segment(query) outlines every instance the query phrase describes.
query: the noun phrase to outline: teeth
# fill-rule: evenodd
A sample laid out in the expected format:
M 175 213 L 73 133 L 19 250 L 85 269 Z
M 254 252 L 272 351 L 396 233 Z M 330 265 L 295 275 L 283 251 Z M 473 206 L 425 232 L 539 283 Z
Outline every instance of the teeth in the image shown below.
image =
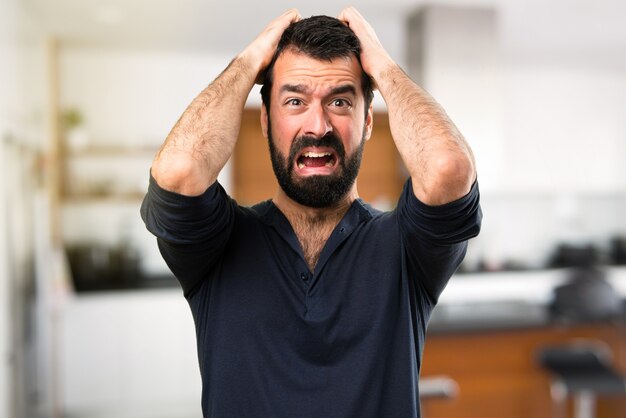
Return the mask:
M 334 164 L 334 163 L 331 152 L 316 152 L 310 151 L 302 154 L 301 158 L 315 158 L 332 157 L 325 163 L 325 167 L 333 168 Z M 306 167 L 306 166 L 302 161 L 298 161 L 296 166 L 300 169 L 302 169 Z
M 307 152 L 303 154 L 304 157 L 311 158 L 319 158 L 327 156 L 331 156 L 331 153 L 329 152 L 318 153 L 316 152 Z

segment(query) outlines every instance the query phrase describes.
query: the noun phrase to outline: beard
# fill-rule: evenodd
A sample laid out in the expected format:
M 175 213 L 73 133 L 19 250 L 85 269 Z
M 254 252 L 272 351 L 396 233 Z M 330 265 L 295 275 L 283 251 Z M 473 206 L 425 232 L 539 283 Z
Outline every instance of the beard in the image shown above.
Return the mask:
M 302 205 L 314 208 L 325 208 L 333 206 L 340 202 L 347 194 L 355 183 L 360 168 L 365 140 L 364 136 L 359 145 L 352 154 L 346 158 L 344 146 L 338 137 L 332 133 L 321 138 L 306 136 L 295 138 L 290 147 L 289 156 L 285 157 L 275 146 L 269 126 L 268 127 L 268 140 L 272 166 L 279 185 L 288 197 Z M 338 168 L 332 175 L 315 175 L 301 178 L 297 178 L 294 173 L 295 160 L 303 148 L 310 146 L 329 147 L 336 152 L 338 160 Z

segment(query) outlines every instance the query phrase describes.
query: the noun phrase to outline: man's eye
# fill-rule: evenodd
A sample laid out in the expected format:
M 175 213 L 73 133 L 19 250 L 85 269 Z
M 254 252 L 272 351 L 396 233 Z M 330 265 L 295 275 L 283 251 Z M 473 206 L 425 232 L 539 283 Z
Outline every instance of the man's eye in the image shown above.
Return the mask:
M 332 106 L 339 107 L 346 107 L 350 106 L 350 104 L 347 100 L 343 99 L 334 99 L 332 102 Z
M 303 101 L 297 98 L 293 98 L 288 100 L 286 102 L 288 105 L 297 106 L 301 105 Z

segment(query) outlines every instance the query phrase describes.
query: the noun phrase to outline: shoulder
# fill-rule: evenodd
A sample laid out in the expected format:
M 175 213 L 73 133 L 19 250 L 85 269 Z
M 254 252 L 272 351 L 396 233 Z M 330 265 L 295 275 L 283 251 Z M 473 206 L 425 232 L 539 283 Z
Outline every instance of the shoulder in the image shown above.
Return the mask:
M 242 205 L 233 200 L 235 209 L 234 219 L 237 227 L 247 229 L 258 227 L 263 227 L 272 225 L 276 216 L 272 202 L 269 200 L 252 205 Z

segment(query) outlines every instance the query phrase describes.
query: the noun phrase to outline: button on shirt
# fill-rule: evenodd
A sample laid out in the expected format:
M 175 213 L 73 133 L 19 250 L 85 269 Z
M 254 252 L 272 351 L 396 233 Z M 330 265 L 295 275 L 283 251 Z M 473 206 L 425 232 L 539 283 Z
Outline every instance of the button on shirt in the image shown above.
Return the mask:
M 478 187 L 475 183 L 469 194 L 455 202 L 435 207 L 425 205 L 414 197 L 410 180 L 406 183 L 396 209 L 389 212 L 379 212 L 360 200 L 355 201 L 332 233 L 321 253 L 314 272 L 309 270 L 296 236 L 287 219 L 270 200 L 249 208 L 238 206 L 217 182 L 201 196 L 187 197 L 162 190 L 152 178 L 141 212 L 147 228 L 157 236 L 162 255 L 180 282 L 194 316 L 202 384 L 202 409 L 205 417 L 311 417 L 420 417 L 418 378 L 428 319 L 442 290 L 464 256 L 468 239 L 478 234 L 481 218 Z

